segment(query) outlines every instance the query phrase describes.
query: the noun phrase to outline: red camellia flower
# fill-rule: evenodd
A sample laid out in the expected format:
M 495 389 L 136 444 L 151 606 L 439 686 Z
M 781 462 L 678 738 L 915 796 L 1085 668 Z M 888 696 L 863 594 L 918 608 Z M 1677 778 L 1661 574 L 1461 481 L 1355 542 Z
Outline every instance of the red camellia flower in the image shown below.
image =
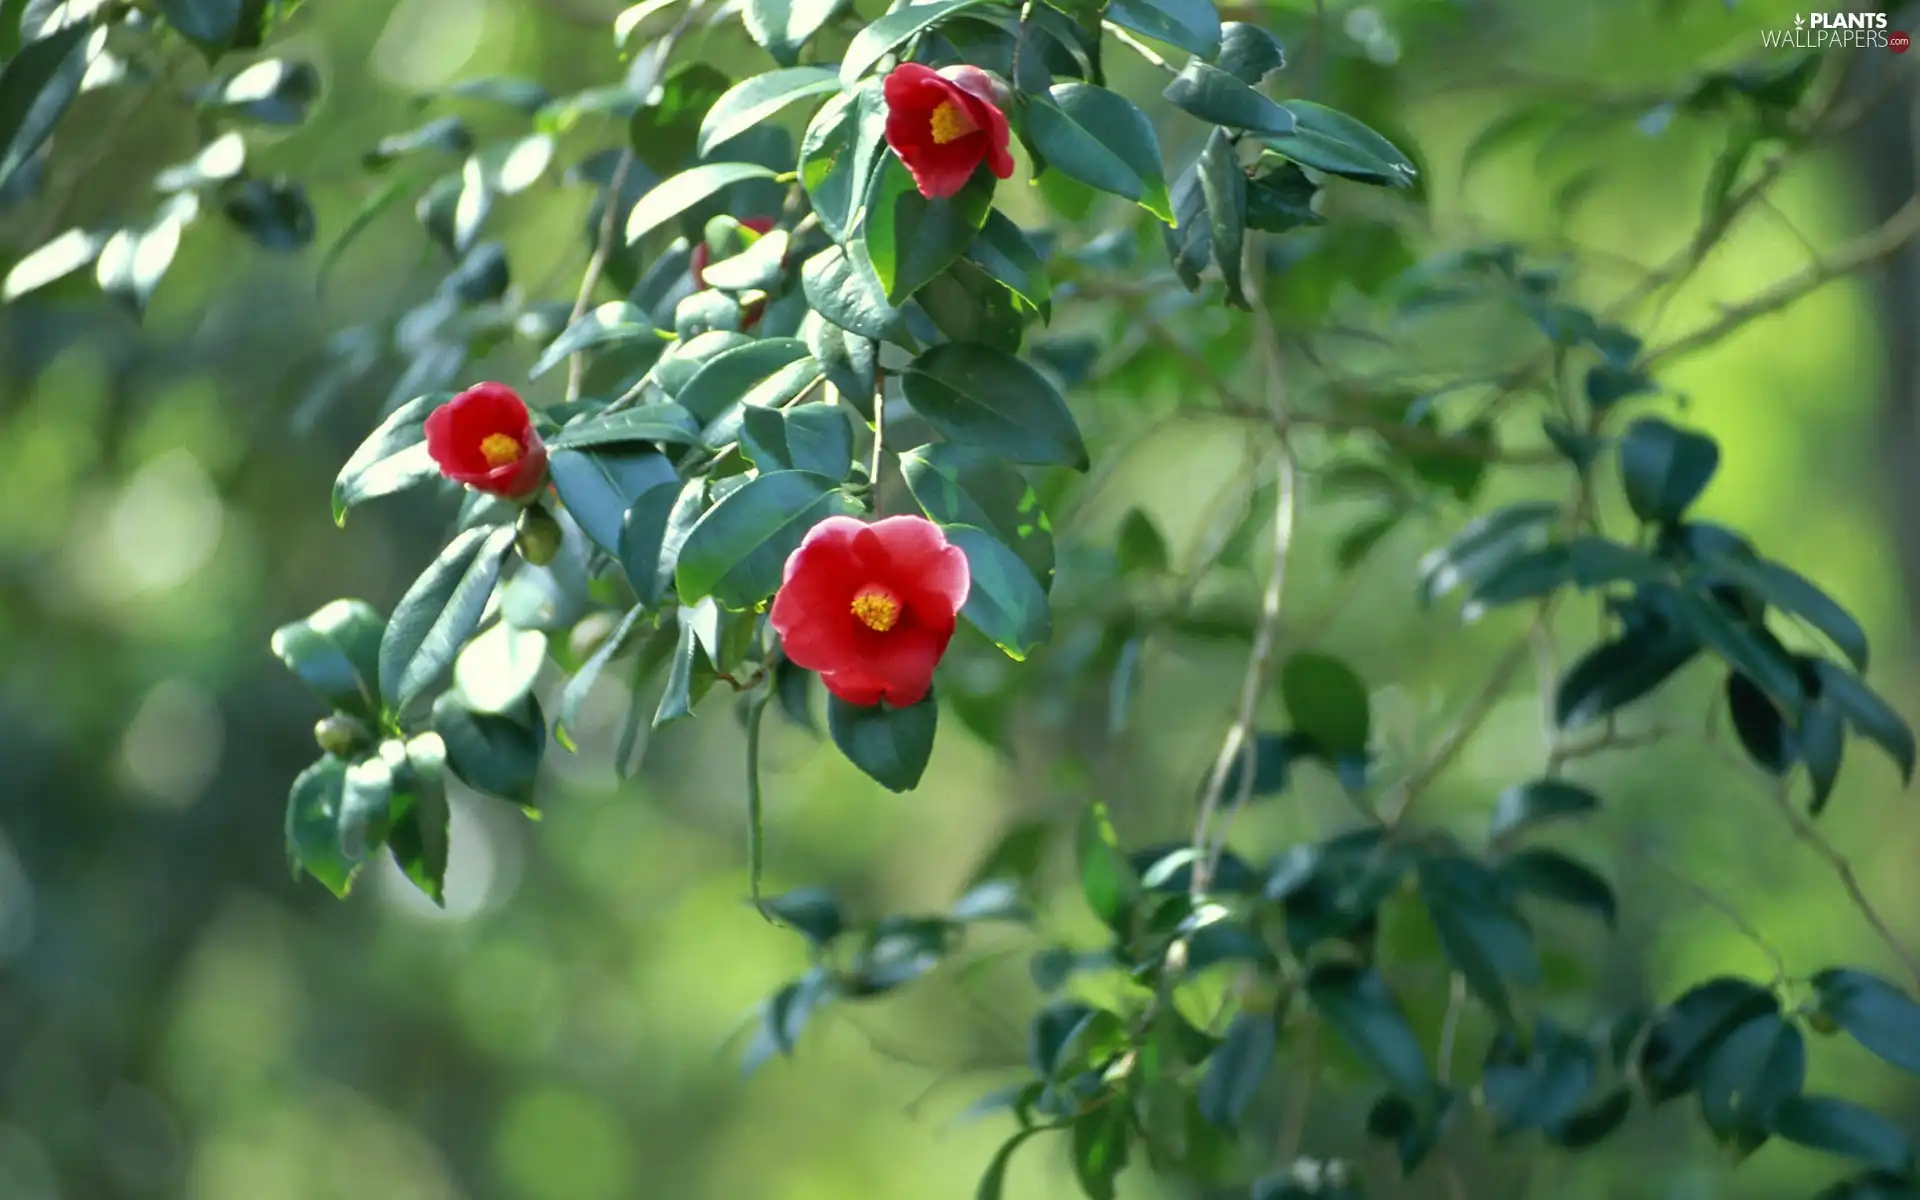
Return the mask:
M 967 559 L 934 524 L 918 516 L 896 516 L 869 524 L 850 517 L 830 517 L 814 527 L 786 563 L 783 583 L 769 615 L 790 661 L 817 672 L 828 691 L 850 704 L 908 706 L 923 700 L 931 686 L 933 671 L 945 652 L 971 585 Z
M 533 427 L 527 406 L 513 389 L 496 381 L 477 384 L 434 410 L 424 422 L 428 453 L 446 477 L 481 491 L 512 499 L 523 499 L 539 490 L 546 478 L 547 450 Z
M 1008 122 L 1000 106 L 1003 87 L 980 68 L 961 64 L 937 71 L 918 63 L 903 63 L 886 76 L 883 87 L 887 108 L 885 138 L 912 176 L 921 194 L 929 199 L 949 197 L 961 191 L 983 160 L 1000 180 L 1012 176 Z

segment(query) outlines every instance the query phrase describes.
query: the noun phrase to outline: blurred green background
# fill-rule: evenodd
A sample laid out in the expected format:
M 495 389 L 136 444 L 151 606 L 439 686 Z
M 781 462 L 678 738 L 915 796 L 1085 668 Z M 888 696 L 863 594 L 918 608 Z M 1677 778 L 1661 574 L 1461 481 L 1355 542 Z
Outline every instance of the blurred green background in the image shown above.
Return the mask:
M 341 904 L 286 872 L 280 830 L 286 785 L 313 754 L 314 702 L 266 651 L 269 631 L 339 595 L 390 606 L 439 543 L 447 513 L 426 503 L 382 502 L 335 530 L 326 505 L 331 478 L 397 382 L 377 373 L 325 405 L 313 398 L 328 335 L 417 303 L 438 275 L 404 205 L 355 243 L 316 297 L 313 255 L 272 259 L 212 225 L 191 234 L 142 324 L 99 304 L 28 303 L 0 311 L 0 1196 L 6 1200 L 184 1196 L 203 1200 L 967 1197 L 1008 1122 L 955 1120 L 976 1096 L 1018 1074 L 1022 1024 L 1038 1001 L 1010 936 L 886 1005 L 824 1016 L 797 1052 L 742 1082 L 727 1041 L 762 998 L 805 966 L 803 947 L 746 906 L 739 729 L 724 699 L 655 737 L 638 777 L 622 784 L 609 765 L 625 699 L 608 686 L 593 700 L 578 756 L 552 751 L 538 824 L 503 805 L 456 793 L 447 910 L 436 911 L 385 868 Z M 1404 242 L 1420 254 L 1490 236 L 1596 250 L 1580 286 L 1598 302 L 1622 289 L 1616 255 L 1651 266 L 1690 237 L 1722 129 L 1681 124 L 1657 136 L 1516 146 L 1462 178 L 1459 160 L 1476 133 L 1549 81 L 1592 95 L 1673 88 L 1688 72 L 1759 53 L 1758 31 L 1790 22 L 1787 6 L 1517 1 L 1264 9 L 1296 56 L 1281 95 L 1317 77 L 1327 99 L 1409 135 L 1426 170 L 1430 226 Z M 776 724 L 766 753 L 772 888 L 827 882 L 863 915 L 943 907 L 1009 821 L 1108 800 L 1129 843 L 1185 835 L 1194 785 L 1231 712 L 1245 648 L 1173 642 L 1149 646 L 1128 734 L 1085 766 L 1064 730 L 1105 698 L 1062 691 L 1054 719 L 1001 758 L 949 720 L 920 791 L 891 797 L 798 728 Z M 1726 454 L 1704 508 L 1833 591 L 1876 636 L 1874 683 L 1910 713 L 1916 693 L 1899 487 L 1914 458 L 1906 383 L 1913 325 L 1871 277 L 1834 284 L 1667 375 Z M 1608 866 L 1626 903 L 1619 935 L 1551 926 L 1609 998 L 1661 1000 L 1718 970 L 1769 974 L 1764 955 L 1694 894 L 1636 863 L 1649 844 L 1741 910 L 1803 973 L 1846 961 L 1897 975 L 1826 867 L 1712 757 L 1681 746 L 1577 765 L 1612 804 L 1606 820 L 1570 836 Z M 346 0 L 306 6 L 276 49 L 319 64 L 327 93 L 306 126 L 255 142 L 255 161 L 309 185 L 327 244 L 377 185 L 358 160 L 379 137 L 418 122 L 408 98 L 478 74 L 534 76 L 558 94 L 618 79 L 609 7 L 590 0 Z M 1332 563 L 1354 511 L 1309 492 L 1285 638 L 1343 654 L 1372 682 L 1388 759 L 1440 729 L 1521 626 L 1508 616 L 1470 626 L 1412 603 L 1413 563 L 1467 519 L 1457 510 L 1397 530 L 1355 581 Z M 1661 314 L 1650 342 L 1688 329 L 1876 219 L 1881 175 L 1912 170 L 1911 133 L 1872 127 L 1868 141 L 1816 148 Z M 7 262 L 61 229 L 145 213 L 152 172 L 197 148 L 190 116 L 129 87 L 84 95 L 55 147 L 61 188 L 0 213 Z M 1733 1173 L 1690 1113 L 1660 1111 L 1580 1160 L 1541 1158 L 1525 1196 L 1804 1197 L 1837 1171 L 1776 1144 Z M 1104 544 L 1130 504 L 1150 510 L 1180 553 L 1192 545 L 1215 484 L 1241 469 L 1242 431 L 1191 422 L 1128 456 L 1099 494 L 1055 523 L 1062 540 Z M 1890 765 L 1857 750 L 1824 826 L 1903 938 L 1920 942 L 1917 824 Z M 552 187 L 509 199 L 492 219 L 528 299 L 572 299 L 592 189 Z M 1534 698 L 1504 702 L 1423 815 L 1471 825 L 1542 757 Z M 1173 404 L 1191 380 L 1150 356 L 1076 391 L 1099 461 Z M 1809 1088 L 1841 1086 L 1920 1131 L 1920 1093 L 1853 1047 L 1822 1042 Z M 1239 823 L 1238 843 L 1260 854 L 1346 819 L 1332 787 L 1311 781 Z M 1331 1086 L 1314 1112 L 1307 1147 L 1355 1148 L 1365 1091 Z M 1343 307 L 1352 261 L 1310 251 L 1273 289 Z M 1063 1153 L 1039 1142 L 1015 1164 L 1011 1197 L 1074 1196 Z M 463 369 L 463 378 L 521 380 L 531 355 L 518 344 Z M 771 65 L 742 38 L 701 50 L 736 78 Z M 1516 470 L 1497 474 L 1488 495 L 1558 494 L 1559 478 Z M 562 141 L 566 164 L 621 136 L 588 118 Z M 1560 185 L 1587 166 L 1601 175 L 1571 217 L 1553 212 Z M 1050 935 L 1086 933 L 1087 917 L 1067 893 L 1042 919 Z M 1698 714 L 1710 684 L 1690 674 L 1654 706 Z M 1219 316 L 1207 352 L 1232 371 L 1248 346 Z M 1115 85 L 1144 101 L 1159 91 L 1155 75 L 1126 61 Z M 1511 1167 L 1481 1175 L 1484 1140 L 1459 1151 L 1468 1177 L 1514 1187 Z M 1402 238 L 1381 224 L 1363 230 L 1393 260 Z M 1135 1170 L 1127 1195 L 1178 1195 Z M 1561 623 L 1566 650 L 1592 638 L 1584 619 Z M 1430 1176 L 1387 1195 L 1448 1195 Z

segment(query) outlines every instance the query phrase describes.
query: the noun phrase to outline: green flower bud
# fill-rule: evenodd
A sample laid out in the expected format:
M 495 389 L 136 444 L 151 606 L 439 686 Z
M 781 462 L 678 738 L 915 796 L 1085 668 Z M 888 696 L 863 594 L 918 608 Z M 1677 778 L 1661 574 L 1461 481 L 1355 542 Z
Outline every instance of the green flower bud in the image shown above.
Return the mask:
M 517 523 L 516 547 L 521 557 L 532 566 L 544 566 L 552 562 L 560 549 L 564 536 L 562 528 L 556 517 L 544 506 L 536 504 L 522 510 Z
M 341 758 L 351 758 L 371 745 L 372 740 L 367 730 L 357 721 L 342 714 L 336 713 L 316 722 L 314 729 L 315 741 L 323 752 Z

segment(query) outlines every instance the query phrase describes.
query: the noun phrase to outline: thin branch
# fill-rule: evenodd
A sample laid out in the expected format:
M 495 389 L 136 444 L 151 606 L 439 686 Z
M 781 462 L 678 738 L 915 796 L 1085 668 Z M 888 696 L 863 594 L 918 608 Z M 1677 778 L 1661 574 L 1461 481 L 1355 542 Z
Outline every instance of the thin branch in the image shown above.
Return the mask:
M 1643 367 L 1710 347 L 1752 321 L 1785 309 L 1829 282 L 1893 257 L 1920 233 L 1920 196 L 1915 196 L 1875 231 L 1849 242 L 1838 251 L 1740 303 L 1723 307 L 1720 319 L 1649 352 L 1642 360 Z
M 586 312 L 611 255 L 619 221 L 619 198 L 634 162 L 634 155 L 630 149 L 624 149 L 619 156 L 605 193 L 604 208 L 594 250 L 589 260 L 569 318 L 569 326 L 580 320 Z M 584 377 L 585 361 L 584 352 L 576 350 L 569 358 L 568 376 L 564 402 L 571 404 L 579 399 Z
M 1102 25 L 1104 30 L 1152 64 L 1167 73 L 1177 75 L 1178 71 L 1162 56 L 1122 27 L 1111 21 L 1103 21 Z
M 1460 719 L 1423 763 L 1397 789 L 1398 803 L 1389 808 L 1386 823 L 1391 826 L 1398 825 L 1426 789 L 1464 750 L 1493 710 L 1509 691 L 1515 677 L 1531 656 L 1531 638 L 1522 638 L 1500 659 L 1479 692 L 1471 699 Z M 1542 607 L 1535 621 L 1545 623 L 1554 604 L 1551 597 Z
M 1287 428 L 1289 410 L 1284 361 L 1279 340 L 1264 300 L 1264 256 L 1254 241 L 1247 242 L 1243 275 L 1253 317 L 1255 340 L 1261 351 L 1261 370 L 1267 386 L 1267 407 L 1279 441 L 1272 541 L 1273 555 L 1235 720 L 1222 743 L 1196 817 L 1193 844 L 1200 857 L 1191 873 L 1191 894 L 1203 895 L 1224 849 L 1234 818 L 1251 797 L 1255 772 L 1253 727 L 1260 698 L 1265 692 L 1277 634 L 1294 537 L 1298 467 Z M 1210 831 L 1236 759 L 1240 766 L 1239 785 L 1216 838 Z
M 1791 977 L 1784 955 L 1730 902 L 1693 878 L 1678 866 L 1652 850 L 1638 849 L 1635 855 L 1660 871 L 1703 904 L 1719 913 L 1767 957 L 1775 972 L 1774 982 L 1777 987 Z

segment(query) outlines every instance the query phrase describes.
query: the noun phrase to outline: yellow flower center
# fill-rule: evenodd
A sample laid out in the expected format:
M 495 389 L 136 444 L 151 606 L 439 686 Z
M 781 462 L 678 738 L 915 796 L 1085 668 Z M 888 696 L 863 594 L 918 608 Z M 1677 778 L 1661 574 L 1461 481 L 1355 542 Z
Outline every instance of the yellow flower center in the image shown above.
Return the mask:
M 963 107 L 954 101 L 944 101 L 933 110 L 930 121 L 933 140 L 936 144 L 945 145 L 977 131 L 978 127 Z
M 519 441 L 512 436 L 504 433 L 495 433 L 484 438 L 479 447 L 482 455 L 490 467 L 501 467 L 517 461 L 522 455 L 522 447 Z
M 887 632 L 897 624 L 901 609 L 899 599 L 888 590 L 877 586 L 870 586 L 857 593 L 851 604 L 851 611 L 864 625 L 877 632 Z

